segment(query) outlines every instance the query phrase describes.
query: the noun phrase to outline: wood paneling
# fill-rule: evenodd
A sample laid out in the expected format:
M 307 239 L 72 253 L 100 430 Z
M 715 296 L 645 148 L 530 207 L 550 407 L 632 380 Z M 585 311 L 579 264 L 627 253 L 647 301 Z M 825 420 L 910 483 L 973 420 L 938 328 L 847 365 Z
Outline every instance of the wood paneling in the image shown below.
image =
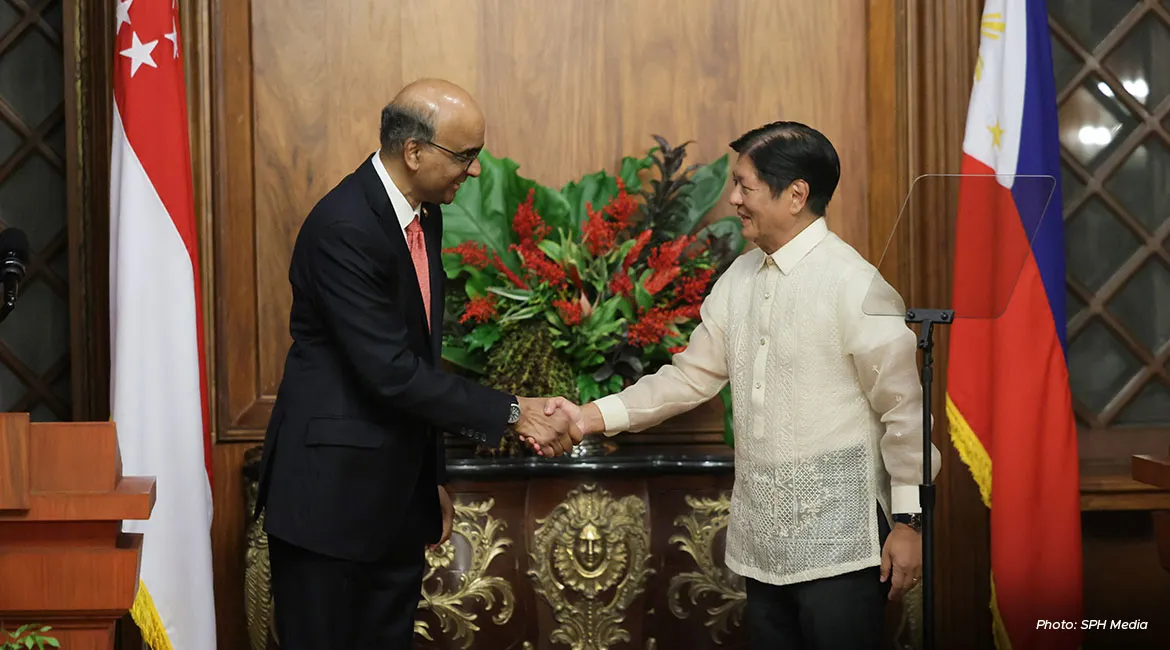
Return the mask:
M 866 173 L 869 168 L 866 97 L 866 0 L 825 3 L 763 3 L 747 0 L 715 4 L 700 0 L 668 0 L 546 3 L 527 0 L 377 2 L 364 0 L 336 5 L 276 0 L 267 3 L 210 3 L 212 118 L 214 164 L 194 168 L 212 176 L 215 261 L 217 433 L 220 440 L 261 438 L 289 344 L 287 264 L 298 227 L 314 203 L 376 148 L 379 110 L 404 83 L 423 76 L 443 76 L 473 91 L 487 115 L 487 149 L 518 161 L 524 174 L 556 187 L 602 167 L 614 171 L 622 156 L 645 153 L 657 133 L 675 143 L 693 138 L 691 162 L 709 161 L 730 151 L 726 145 L 743 131 L 776 119 L 801 120 L 819 128 L 835 143 L 842 160 L 842 180 L 830 210 L 830 226 L 865 254 L 870 253 Z M 816 40 L 777 36 L 816 32 Z M 723 203 L 712 212 L 712 217 L 731 213 Z
M 214 560 L 213 586 L 215 595 L 217 646 L 220 650 L 244 650 L 249 647 L 245 617 L 244 578 L 245 531 L 249 514 L 245 512 L 243 468 L 245 451 L 254 445 L 233 443 L 214 445 L 213 450 L 213 471 L 217 479 L 213 493 L 212 552 Z

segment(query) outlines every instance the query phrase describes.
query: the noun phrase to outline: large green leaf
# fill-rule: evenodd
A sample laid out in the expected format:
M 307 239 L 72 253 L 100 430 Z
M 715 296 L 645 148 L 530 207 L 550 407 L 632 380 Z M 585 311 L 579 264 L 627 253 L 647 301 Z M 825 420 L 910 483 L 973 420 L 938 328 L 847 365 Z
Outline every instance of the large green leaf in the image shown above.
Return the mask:
M 720 198 L 727 183 L 729 161 L 728 154 L 724 155 L 712 163 L 698 166 L 691 177 L 691 183 L 679 192 L 687 207 L 679 217 L 677 224 L 678 231 L 675 235 L 691 233 L 701 220 L 703 216 L 713 208 Z
M 654 148 L 644 158 L 625 157 L 622 161 L 619 175 L 625 185 L 627 193 L 632 195 L 640 192 L 642 188 L 642 183 L 639 173 L 644 170 L 651 168 L 654 164 L 654 158 L 653 156 Z
M 505 263 L 514 270 L 519 270 L 518 258 L 507 249 L 517 240 L 512 227 L 512 220 L 520 204 L 526 201 L 530 190 L 534 191 L 533 208 L 549 226 L 554 229 L 569 227 L 569 204 L 559 192 L 518 174 L 519 164 L 507 158 L 496 158 L 485 150 L 479 156 L 481 169 L 480 176 L 466 179 L 451 204 L 443 207 L 444 221 L 443 247 L 453 247 L 470 240 L 485 244 L 490 252 L 498 253 Z
M 569 207 L 568 224 L 577 233 L 587 217 L 586 204 L 590 204 L 595 211 L 599 211 L 614 197 L 618 194 L 618 180 L 620 176 L 628 194 L 635 194 L 641 190 L 642 183 L 638 173 L 653 166 L 654 159 L 650 154 L 642 158 L 627 157 L 623 158 L 618 176 L 613 176 L 603 170 L 584 176 L 578 181 L 571 182 L 563 186 L 560 193 Z

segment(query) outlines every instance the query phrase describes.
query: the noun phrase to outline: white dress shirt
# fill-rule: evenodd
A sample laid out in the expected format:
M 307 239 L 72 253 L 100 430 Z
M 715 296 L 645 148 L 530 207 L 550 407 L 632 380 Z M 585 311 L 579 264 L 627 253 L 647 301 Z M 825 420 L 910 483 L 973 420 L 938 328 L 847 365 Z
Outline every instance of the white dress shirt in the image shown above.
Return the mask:
M 401 191 L 397 188 L 380 158 L 380 149 L 373 154 L 372 161 L 376 171 L 388 194 L 393 208 L 404 234 L 407 227 L 420 212 L 420 207 L 412 207 Z
M 619 393 L 597 400 L 609 436 L 621 431 L 641 431 L 711 399 L 730 380 L 734 409 L 735 477 L 726 542 L 726 565 L 740 575 L 779 585 L 832 576 L 880 564 L 877 503 L 889 514 L 919 512 L 918 487 L 922 479 L 922 403 L 916 356 L 916 334 L 905 324 L 903 300 L 866 260 L 818 219 L 769 257 L 758 248 L 741 255 L 718 280 L 701 306 L 701 319 L 686 348 L 669 364 Z M 863 305 L 885 304 L 883 316 L 864 313 Z M 936 475 L 942 460 L 935 448 L 931 468 Z

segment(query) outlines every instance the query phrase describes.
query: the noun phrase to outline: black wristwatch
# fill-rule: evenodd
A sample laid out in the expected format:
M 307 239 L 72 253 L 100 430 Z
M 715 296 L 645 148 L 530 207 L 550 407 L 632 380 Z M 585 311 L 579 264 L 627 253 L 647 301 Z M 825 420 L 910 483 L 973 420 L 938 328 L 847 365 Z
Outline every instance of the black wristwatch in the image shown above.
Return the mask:
M 921 532 L 922 525 L 920 513 L 908 514 L 902 513 L 893 515 L 893 521 L 896 523 L 900 523 L 908 525 L 917 532 Z
M 510 407 L 510 411 L 508 421 L 509 426 L 517 423 L 521 416 L 521 409 L 517 399 L 514 395 Z

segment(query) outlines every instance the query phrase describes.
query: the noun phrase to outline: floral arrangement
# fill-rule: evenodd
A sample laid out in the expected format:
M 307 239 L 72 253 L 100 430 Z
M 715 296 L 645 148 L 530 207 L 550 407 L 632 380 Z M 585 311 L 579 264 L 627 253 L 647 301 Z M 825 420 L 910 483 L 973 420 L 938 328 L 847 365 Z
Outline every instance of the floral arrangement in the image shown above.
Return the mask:
M 729 216 L 701 227 L 702 218 L 719 201 L 728 177 L 727 155 L 711 163 L 682 167 L 688 142 L 675 147 L 655 135 L 658 145 L 641 158 L 625 157 L 616 176 L 599 171 L 556 190 L 519 176 L 517 163 L 481 152 L 481 176 L 466 180 L 451 205 L 444 208 L 443 264 L 448 278 L 443 355 L 446 360 L 491 386 L 525 395 L 563 395 L 581 404 L 619 391 L 646 373 L 652 373 L 684 347 L 700 319 L 699 307 L 711 284 L 743 249 L 739 218 Z M 525 454 L 524 447 L 508 439 L 501 449 L 509 455 Z

